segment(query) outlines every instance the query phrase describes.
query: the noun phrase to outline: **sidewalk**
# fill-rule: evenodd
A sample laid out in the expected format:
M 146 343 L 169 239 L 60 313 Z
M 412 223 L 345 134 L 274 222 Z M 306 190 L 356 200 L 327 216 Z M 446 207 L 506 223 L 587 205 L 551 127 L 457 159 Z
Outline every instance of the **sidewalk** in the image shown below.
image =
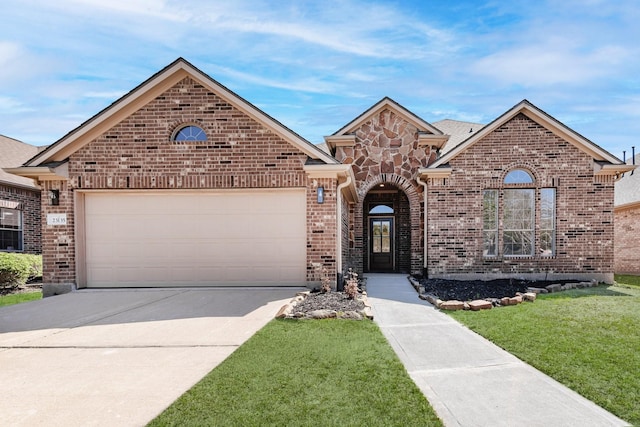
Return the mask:
M 368 295 L 373 307 L 374 318 L 414 381 L 425 395 L 446 426 L 564 426 L 628 426 L 626 422 L 618 418 L 463 326 L 425 301 L 420 300 L 404 274 L 366 274 Z

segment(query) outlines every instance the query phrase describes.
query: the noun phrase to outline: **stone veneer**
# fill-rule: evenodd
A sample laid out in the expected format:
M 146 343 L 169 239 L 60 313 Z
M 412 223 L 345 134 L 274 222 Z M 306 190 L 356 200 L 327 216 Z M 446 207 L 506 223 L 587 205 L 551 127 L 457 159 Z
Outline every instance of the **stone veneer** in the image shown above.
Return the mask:
M 335 155 L 336 159 L 343 163 L 352 165 L 355 178 L 358 200 L 351 212 L 352 233 L 355 237 L 348 258 L 348 265 L 360 272 L 367 268 L 364 261 L 368 251 L 365 229 L 367 225 L 367 214 L 364 202 L 368 192 L 383 182 L 405 193 L 409 201 L 410 231 L 406 238 L 410 240 L 408 253 L 400 255 L 403 259 L 397 260 L 396 268 L 397 272 L 409 267 L 411 273 L 420 274 L 423 270 L 423 230 L 422 225 L 423 209 L 422 186 L 415 180 L 419 167 L 424 167 L 436 160 L 436 150 L 428 146 L 418 146 L 419 129 L 404 118 L 387 108 L 374 115 L 355 130 L 355 142 L 353 146 L 337 146 Z

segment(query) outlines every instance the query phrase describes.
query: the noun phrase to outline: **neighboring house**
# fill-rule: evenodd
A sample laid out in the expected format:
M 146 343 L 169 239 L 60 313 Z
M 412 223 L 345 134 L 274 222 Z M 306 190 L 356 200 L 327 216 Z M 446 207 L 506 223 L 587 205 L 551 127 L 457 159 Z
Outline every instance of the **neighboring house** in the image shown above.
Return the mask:
M 640 275 L 640 171 L 636 170 L 625 174 L 615 185 L 615 205 L 614 203 L 615 231 L 614 237 L 615 243 L 614 268 L 616 273 L 623 273 Z M 640 155 L 636 155 L 635 159 L 631 159 L 627 162 L 637 166 L 640 161 Z
M 41 245 L 40 188 L 35 184 L 33 179 L 18 176 L 5 172 L 2 168 L 18 167 L 38 153 L 38 147 L 30 145 L 8 137 L 0 135 L 0 251 L 10 251 L 30 253 L 41 253 Z
M 318 281 L 316 266 L 323 265 L 334 278 L 351 267 L 358 271 L 404 272 L 439 277 L 593 278 L 610 282 L 613 278 L 613 180 L 631 167 L 524 100 L 486 126 L 446 120 L 432 125 L 386 97 L 326 139 L 323 151 L 180 58 L 13 172 L 37 179 L 51 201 L 42 207 L 47 221 L 43 228 L 44 283 L 62 288 L 85 287 L 239 285 L 297 285 Z

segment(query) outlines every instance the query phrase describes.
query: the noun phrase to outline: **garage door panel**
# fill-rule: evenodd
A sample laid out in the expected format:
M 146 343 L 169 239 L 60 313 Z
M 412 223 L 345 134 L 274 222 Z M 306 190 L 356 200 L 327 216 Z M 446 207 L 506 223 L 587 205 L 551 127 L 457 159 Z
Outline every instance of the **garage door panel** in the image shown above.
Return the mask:
M 294 191 L 254 191 L 190 193 L 172 192 L 144 193 L 113 192 L 85 194 L 85 250 L 87 287 L 150 286 L 198 286 L 240 284 L 302 284 L 306 279 L 306 202 L 304 190 Z

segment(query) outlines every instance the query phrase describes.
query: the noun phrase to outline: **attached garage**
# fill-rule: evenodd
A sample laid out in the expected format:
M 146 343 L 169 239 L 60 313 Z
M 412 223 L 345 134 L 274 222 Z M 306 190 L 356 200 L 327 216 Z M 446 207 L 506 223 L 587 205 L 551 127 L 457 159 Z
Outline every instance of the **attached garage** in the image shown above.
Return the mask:
M 306 208 L 305 189 L 290 189 L 262 190 L 179 191 L 105 191 L 79 193 L 78 202 L 84 207 L 78 229 L 79 250 L 85 254 L 79 269 L 79 282 L 89 287 L 125 287 L 269 285 L 300 285 L 306 283 Z

